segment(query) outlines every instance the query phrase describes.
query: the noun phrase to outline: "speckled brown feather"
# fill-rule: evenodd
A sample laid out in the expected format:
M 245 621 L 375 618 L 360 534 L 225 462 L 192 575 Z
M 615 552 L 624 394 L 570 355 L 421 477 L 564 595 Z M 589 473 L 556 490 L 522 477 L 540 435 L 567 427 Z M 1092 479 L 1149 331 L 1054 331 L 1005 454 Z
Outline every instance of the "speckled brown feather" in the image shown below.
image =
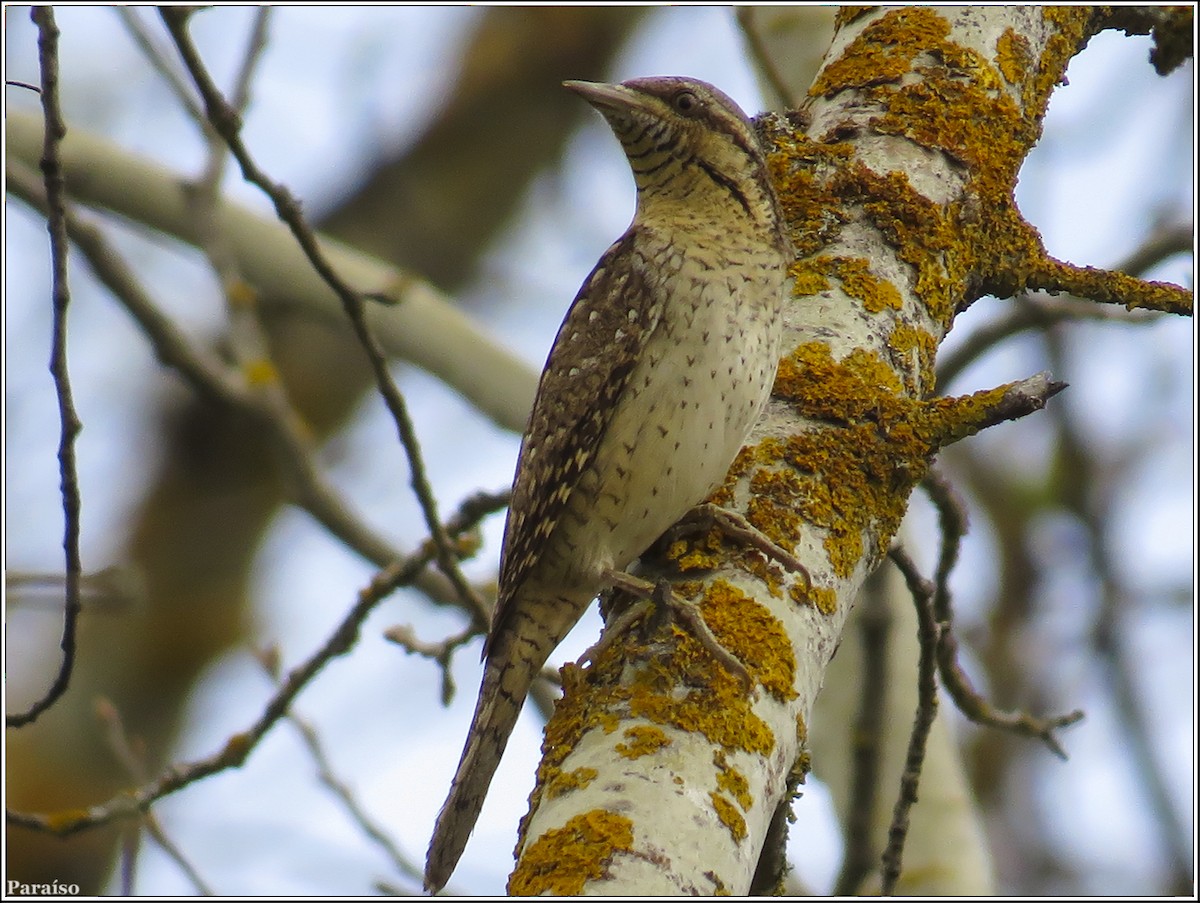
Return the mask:
M 540 380 L 535 403 L 519 456 L 505 533 L 499 583 L 500 592 L 483 655 L 487 656 L 494 637 L 508 627 L 513 605 L 542 548 L 556 526 L 579 477 L 591 463 L 623 389 L 645 343 L 661 319 L 662 304 L 615 305 L 596 303 L 597 299 L 620 297 L 645 298 L 650 296 L 634 250 L 637 227 L 633 227 L 607 250 L 582 286 L 559 331 Z M 588 398 L 587 406 L 563 404 L 563 398 Z
M 519 458 L 506 527 L 500 573 L 500 591 L 484 650 L 485 670 L 468 740 L 447 801 L 439 816 L 426 867 L 426 886 L 441 887 L 460 856 L 532 682 L 547 657 L 579 615 L 576 605 L 558 603 L 548 610 L 520 604 L 527 581 L 566 507 L 576 483 L 591 463 L 644 344 L 660 321 L 661 303 L 613 306 L 599 301 L 616 297 L 646 298 L 648 293 L 634 248 L 637 233 L 633 227 L 607 250 L 582 286 L 559 331 L 543 372 Z M 566 405 L 563 398 L 587 398 L 595 403 Z

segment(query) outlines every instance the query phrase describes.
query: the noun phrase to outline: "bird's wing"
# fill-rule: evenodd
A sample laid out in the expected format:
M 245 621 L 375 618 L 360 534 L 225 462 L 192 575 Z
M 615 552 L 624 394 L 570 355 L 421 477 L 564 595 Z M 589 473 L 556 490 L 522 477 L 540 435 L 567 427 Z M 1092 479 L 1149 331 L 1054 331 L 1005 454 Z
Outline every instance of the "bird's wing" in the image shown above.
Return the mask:
M 505 619 L 508 608 L 561 517 L 573 489 L 593 459 L 610 422 L 615 406 L 650 334 L 661 320 L 661 304 L 653 301 L 657 294 L 649 283 L 646 270 L 634 248 L 636 233 L 633 227 L 607 250 L 581 287 L 557 335 L 540 382 L 519 458 L 506 527 L 500 571 L 499 596 L 493 619 L 493 636 Z

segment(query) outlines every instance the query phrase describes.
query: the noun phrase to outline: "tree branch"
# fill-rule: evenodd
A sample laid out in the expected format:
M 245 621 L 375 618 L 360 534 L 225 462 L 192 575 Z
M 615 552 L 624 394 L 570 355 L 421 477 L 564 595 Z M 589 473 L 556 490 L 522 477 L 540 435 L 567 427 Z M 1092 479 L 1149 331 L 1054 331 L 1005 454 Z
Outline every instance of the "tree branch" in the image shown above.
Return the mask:
M 21 727 L 32 723 L 67 691 L 75 663 L 77 620 L 81 608 L 80 587 L 82 568 L 80 552 L 80 520 L 81 500 L 76 467 L 75 439 L 83 427 L 74 406 L 67 357 L 67 317 L 70 300 L 67 269 L 68 243 L 66 233 L 65 185 L 58 149 L 66 130 L 58 99 L 58 30 L 51 7 L 34 7 L 31 14 L 38 30 L 39 63 L 41 72 L 41 97 L 45 126 L 41 168 L 43 172 L 52 263 L 53 336 L 50 364 L 58 405 L 60 428 L 58 455 L 61 491 L 64 517 L 65 599 L 63 628 L 60 644 L 63 654 L 58 672 L 45 694 L 22 713 L 6 716 L 6 727 Z
M 423 368 L 457 391 L 505 430 L 523 431 L 536 388 L 538 371 L 496 342 L 487 332 L 426 281 L 323 235 L 318 242 L 332 265 L 366 295 L 383 301 L 368 305 L 363 314 L 390 355 Z M 98 136 L 74 128 L 62 145 L 62 160 L 72 198 L 78 204 L 99 207 L 192 244 L 197 244 L 186 176 L 139 157 Z M 219 221 L 249 282 L 294 313 L 311 316 L 342 327 L 346 321 L 337 297 L 311 265 L 288 226 L 226 200 L 220 206 Z M 17 160 L 36 167 L 41 151 L 41 123 L 26 111 L 6 110 L 6 148 L 9 167 Z
M 100 805 L 54 813 L 35 813 L 6 810 L 6 823 L 64 837 L 104 824 L 140 816 L 157 800 L 219 772 L 241 766 L 266 734 L 287 712 L 295 699 L 332 659 L 349 651 L 357 639 L 361 625 L 374 608 L 400 586 L 409 585 L 436 555 L 435 543 L 428 539 L 418 551 L 380 571 L 360 593 L 357 601 L 326 641 L 308 659 L 288 673 L 255 722 L 246 729 L 231 736 L 220 750 L 205 758 L 169 766 L 155 778 L 136 788 L 119 793 Z M 466 500 L 444 530 L 450 537 L 459 535 L 497 507 L 497 496 L 479 495 Z

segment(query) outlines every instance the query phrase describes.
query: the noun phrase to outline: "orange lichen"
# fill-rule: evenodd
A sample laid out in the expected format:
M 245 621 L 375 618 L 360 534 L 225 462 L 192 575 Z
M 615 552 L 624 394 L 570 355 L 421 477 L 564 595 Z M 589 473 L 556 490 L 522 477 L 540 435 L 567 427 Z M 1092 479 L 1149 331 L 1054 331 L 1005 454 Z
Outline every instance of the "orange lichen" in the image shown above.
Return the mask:
M 728 763 L 727 757 L 723 751 L 718 751 L 714 756 L 714 764 L 718 767 L 717 778 L 717 787 L 731 797 L 740 807 L 744 811 L 748 812 L 753 805 L 753 798 L 750 792 L 749 782 L 743 773 Z
M 614 749 L 619 755 L 631 759 L 635 759 L 652 754 L 667 746 L 672 742 L 660 728 L 653 726 L 640 725 L 628 728 L 624 733 L 626 741 L 617 744 Z
M 835 574 L 846 578 L 868 552 L 863 537 L 873 538 L 873 556 L 883 554 L 905 511 L 909 492 L 928 470 L 930 459 L 939 448 L 978 429 L 988 410 L 1002 399 L 1007 386 L 966 397 L 926 401 L 908 396 L 892 368 L 875 353 L 858 348 L 836 362 L 825 344 L 814 342 L 802 345 L 780 363 L 774 394 L 791 401 L 799 411 L 822 425 L 785 439 L 777 448 L 777 463 L 789 469 L 759 470 L 750 481 L 755 500 L 750 512 L 753 523 L 755 511 L 786 512 L 799 521 L 825 531 L 824 546 Z M 803 597 L 825 612 L 837 603 L 818 586 L 804 592 Z
M 934 391 L 936 379 L 934 370 L 937 348 L 937 337 L 926 330 L 902 322 L 896 324 L 888 335 L 887 344 L 889 349 L 901 360 L 909 365 L 900 368 L 906 375 L 905 381 L 908 392 L 917 397 L 925 397 Z
M 589 767 L 582 767 L 569 772 L 558 772 L 551 781 L 547 783 L 545 793 L 547 797 L 553 799 L 573 790 L 581 789 L 589 785 L 598 775 L 597 769 Z
M 997 65 L 1001 73 L 1011 85 L 1022 86 L 1032 63 L 1032 52 L 1028 39 L 1009 28 L 1005 30 L 997 42 Z
M 562 827 L 548 831 L 525 849 L 508 883 L 508 894 L 515 896 L 536 896 L 540 895 L 569 896 L 580 895 L 588 881 L 603 878 L 614 856 L 633 849 L 633 824 L 627 817 L 604 810 L 598 809 L 575 816 Z
M 726 827 L 735 841 L 740 843 L 748 835 L 745 819 L 734 804 L 728 799 L 715 791 L 710 793 L 710 799 L 718 818 Z
M 910 71 L 914 59 L 929 48 L 943 42 L 949 32 L 949 25 L 942 16 L 929 9 L 910 7 L 891 11 L 867 26 L 845 49 L 841 57 L 825 66 L 809 90 L 810 97 L 831 96 L 842 90 L 898 80 Z
M 700 607 L 700 613 L 720 644 L 737 658 L 765 691 L 780 701 L 796 698 L 794 687 L 796 663 L 792 646 L 782 625 L 769 609 L 724 580 L 716 580 L 706 588 Z

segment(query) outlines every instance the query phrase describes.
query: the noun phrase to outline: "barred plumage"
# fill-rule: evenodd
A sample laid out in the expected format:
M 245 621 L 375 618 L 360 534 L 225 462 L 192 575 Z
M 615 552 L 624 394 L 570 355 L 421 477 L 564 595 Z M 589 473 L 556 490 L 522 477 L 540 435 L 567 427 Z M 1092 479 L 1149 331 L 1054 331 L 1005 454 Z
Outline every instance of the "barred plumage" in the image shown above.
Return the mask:
M 608 582 L 606 574 L 624 569 L 669 527 L 719 485 L 769 394 L 779 355 L 779 319 L 791 249 L 753 128 L 738 106 L 715 87 L 695 80 L 671 77 L 632 80 L 619 85 L 566 82 L 601 112 L 624 147 L 638 187 L 638 204 L 632 227 L 606 252 L 581 288 L 556 338 L 544 370 L 518 463 L 502 554 L 498 602 L 484 650 L 486 665 L 472 726 L 447 802 L 439 815 L 427 862 L 425 881 L 431 891 L 443 887 L 463 850 L 530 684 L 552 651 Z

